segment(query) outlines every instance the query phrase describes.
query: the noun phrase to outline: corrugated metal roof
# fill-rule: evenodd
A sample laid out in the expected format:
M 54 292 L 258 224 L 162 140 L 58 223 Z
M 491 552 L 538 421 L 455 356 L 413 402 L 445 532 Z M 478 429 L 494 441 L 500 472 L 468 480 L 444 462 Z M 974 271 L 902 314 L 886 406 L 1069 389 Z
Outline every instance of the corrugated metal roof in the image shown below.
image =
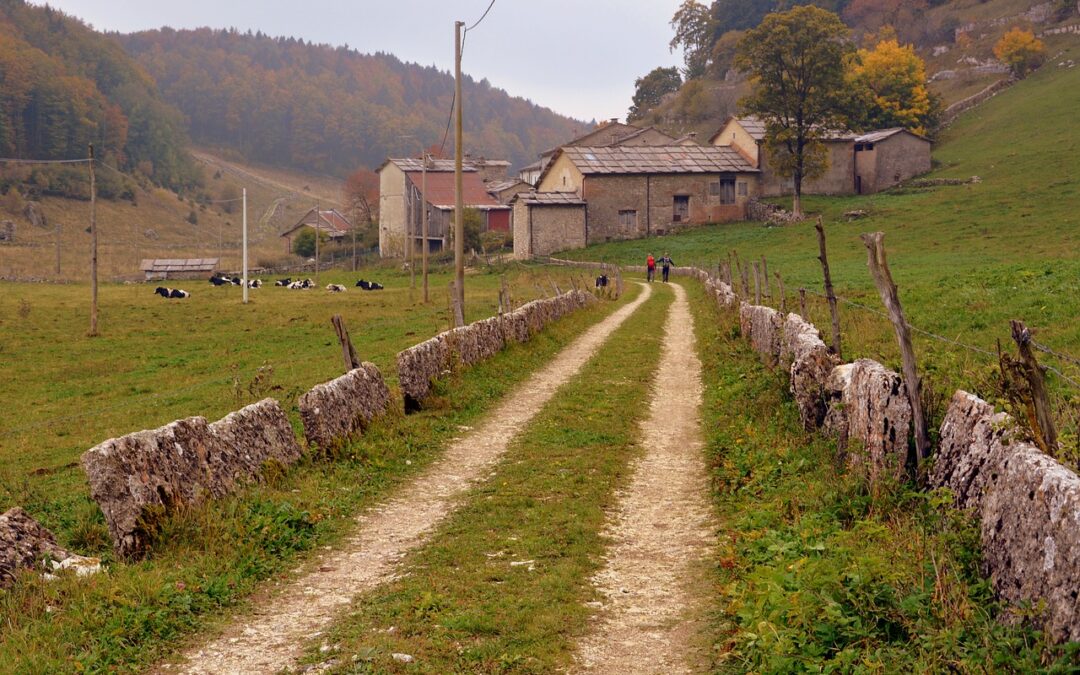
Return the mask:
M 453 174 L 444 172 L 434 173 L 428 172 L 426 179 L 426 199 L 433 207 L 441 209 L 455 209 L 455 178 Z M 478 173 L 465 173 L 463 177 L 463 203 L 468 208 L 491 209 L 509 208 L 500 203 L 489 194 Z M 416 187 L 420 189 L 423 177 L 421 171 L 412 171 L 407 173 L 408 177 Z
M 735 150 L 726 146 L 624 146 L 602 147 L 568 147 L 561 150 L 583 174 L 653 174 L 759 172 Z
M 586 202 L 575 193 L 571 192 L 525 192 L 517 194 L 512 201 L 520 201 L 527 204 L 534 205 L 576 205 L 584 206 Z
M 146 272 L 174 273 L 185 272 L 213 272 L 219 264 L 219 258 L 203 258 L 201 259 L 141 259 L 140 270 Z
M 312 206 L 296 224 L 283 231 L 279 236 L 287 236 L 299 229 L 306 226 L 315 228 L 328 234 L 332 237 L 339 237 L 349 232 L 351 228 L 351 224 L 346 217 L 335 209 L 320 209 L 318 218 L 315 217 L 316 208 Z

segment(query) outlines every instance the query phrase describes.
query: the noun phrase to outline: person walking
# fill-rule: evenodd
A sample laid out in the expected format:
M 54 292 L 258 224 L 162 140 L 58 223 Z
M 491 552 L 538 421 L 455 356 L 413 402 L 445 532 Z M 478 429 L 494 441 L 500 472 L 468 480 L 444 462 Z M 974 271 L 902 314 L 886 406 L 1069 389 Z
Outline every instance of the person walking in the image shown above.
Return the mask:
M 671 258 L 667 252 L 658 261 L 662 268 L 662 276 L 663 282 L 667 283 L 669 278 L 670 268 L 675 266 Z
M 651 282 L 655 279 L 656 262 L 652 254 L 650 252 L 647 256 L 646 264 L 647 266 L 647 281 Z

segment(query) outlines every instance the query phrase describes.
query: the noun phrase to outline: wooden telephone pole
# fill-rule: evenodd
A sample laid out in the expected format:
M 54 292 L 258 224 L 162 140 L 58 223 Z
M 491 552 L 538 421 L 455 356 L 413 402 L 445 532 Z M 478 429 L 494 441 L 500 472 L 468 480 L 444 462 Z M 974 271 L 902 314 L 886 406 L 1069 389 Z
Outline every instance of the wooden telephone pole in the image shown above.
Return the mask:
M 422 149 L 422 183 L 421 187 L 422 231 L 422 270 L 423 301 L 426 305 L 429 301 L 428 260 L 428 216 L 426 198 L 426 171 L 428 160 L 428 155 L 427 151 Z
M 461 315 L 464 315 L 464 226 L 463 183 L 463 112 L 461 67 L 462 53 L 462 41 L 464 22 L 455 21 L 455 90 L 456 112 L 455 135 L 455 259 L 456 282 L 454 290 Z
M 96 217 L 96 193 L 94 148 L 92 142 L 89 147 L 90 210 L 91 257 L 90 264 L 91 286 L 91 304 L 90 327 L 89 335 L 93 337 L 98 335 L 98 255 Z

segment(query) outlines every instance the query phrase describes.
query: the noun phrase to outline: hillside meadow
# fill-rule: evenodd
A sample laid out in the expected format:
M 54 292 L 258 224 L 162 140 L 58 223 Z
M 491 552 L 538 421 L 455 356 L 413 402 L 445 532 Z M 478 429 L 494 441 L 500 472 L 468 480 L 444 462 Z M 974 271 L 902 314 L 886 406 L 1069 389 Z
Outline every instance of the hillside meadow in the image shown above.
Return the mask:
M 1080 105 L 1080 68 L 1059 67 L 1057 63 L 1080 56 L 1080 48 L 1073 46 L 1032 76 L 962 117 L 946 131 L 934 151 L 935 168 L 928 178 L 980 178 L 979 182 L 964 185 L 899 189 L 872 196 L 806 198 L 805 205 L 812 218 L 821 215 L 827 232 L 829 261 L 837 295 L 861 306 L 840 304 L 844 357 L 871 357 L 898 368 L 899 352 L 890 323 L 878 313 L 884 311 L 866 266 L 867 254 L 859 234 L 884 230 L 889 262 L 910 324 L 949 341 L 915 334 L 915 346 L 938 411 L 957 386 L 996 400 L 997 341 L 1012 350 L 1009 319 L 1025 320 L 1038 341 L 1066 355 L 1080 357 L 1080 177 L 1080 128 L 1075 123 L 1075 111 Z M 813 220 L 783 227 L 765 227 L 758 223 L 719 224 L 660 238 L 612 243 L 566 252 L 562 257 L 643 265 L 646 254 L 669 252 L 677 265 L 713 266 L 736 250 L 743 261 L 767 259 L 773 298 L 766 302 L 779 306 L 775 272 L 783 276 L 789 310 L 798 308 L 797 288 L 807 287 L 810 316 L 827 336 L 830 324 L 824 300 L 812 294 L 824 292 Z M 1059 399 L 1057 407 L 1063 425 L 1072 431 L 1066 440 L 1074 454 L 1080 389 L 1051 371 L 1048 378 Z M 1080 366 L 1067 360 L 1040 353 L 1043 361 L 1080 383 Z M 867 216 L 851 220 L 844 213 L 865 210 Z M 950 340 L 978 348 L 981 352 L 959 347 Z

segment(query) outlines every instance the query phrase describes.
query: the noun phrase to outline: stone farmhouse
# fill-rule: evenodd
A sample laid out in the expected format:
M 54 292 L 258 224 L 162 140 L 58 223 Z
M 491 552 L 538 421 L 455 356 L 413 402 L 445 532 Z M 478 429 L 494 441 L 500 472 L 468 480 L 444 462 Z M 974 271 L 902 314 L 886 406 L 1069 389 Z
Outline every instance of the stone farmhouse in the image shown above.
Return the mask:
M 351 231 L 353 226 L 345 216 L 335 209 L 320 209 L 313 207 L 294 225 L 280 234 L 284 240 L 286 253 L 292 252 L 294 238 L 305 228 L 313 228 L 333 241 L 343 240 Z
M 759 170 L 734 148 L 721 146 L 669 145 L 614 145 L 599 147 L 568 145 L 556 150 L 540 176 L 535 191 L 518 194 L 514 201 L 514 257 L 527 258 L 595 243 L 664 234 L 691 225 L 746 219 L 748 201 L 759 195 Z
M 389 158 L 377 170 L 380 179 L 379 212 L 379 245 L 381 257 L 397 257 L 405 254 L 408 240 L 412 240 L 417 251 L 425 244 L 432 253 L 449 246 L 455 211 L 454 160 L 428 159 L 426 169 L 419 158 Z M 489 191 L 489 186 L 507 199 L 513 196 L 515 183 L 505 180 L 510 163 L 503 160 L 470 159 L 463 166 L 463 199 L 465 208 L 477 209 L 482 215 L 481 230 L 511 231 L 511 207 L 503 203 Z M 425 208 L 428 215 L 428 241 L 423 240 L 422 219 Z
M 928 172 L 931 168 L 931 144 L 929 140 L 902 128 L 892 128 L 863 134 L 835 133 L 825 139 L 828 167 L 822 176 L 803 182 L 803 194 L 837 195 L 868 194 L 884 190 L 912 177 Z M 755 117 L 730 117 L 709 140 L 710 145 L 733 148 L 761 171 L 760 180 L 761 197 L 792 195 L 794 188 L 792 178 L 779 175 L 772 168 L 764 143 L 765 122 Z

